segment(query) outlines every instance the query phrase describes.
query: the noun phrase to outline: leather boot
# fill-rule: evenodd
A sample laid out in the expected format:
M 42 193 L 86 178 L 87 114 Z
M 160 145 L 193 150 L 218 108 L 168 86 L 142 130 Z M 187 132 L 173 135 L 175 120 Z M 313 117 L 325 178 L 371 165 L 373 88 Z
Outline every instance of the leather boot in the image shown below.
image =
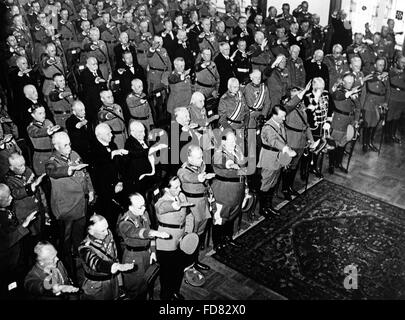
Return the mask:
M 377 127 L 368 128 L 370 129 L 369 136 L 370 134 L 369 138 L 370 138 L 368 146 L 369 146 L 370 150 L 375 151 L 373 152 L 378 152 L 378 148 L 374 145 L 374 139 Z
M 362 150 L 364 153 L 368 152 L 369 145 L 370 141 L 369 132 L 370 132 L 368 127 L 364 127 L 362 131 L 363 136 L 362 137 Z
M 266 210 L 272 215 L 279 215 L 279 212 L 275 209 L 274 208 L 272 203 L 273 201 L 274 194 L 276 191 L 276 187 L 272 187 L 274 188 L 270 188 L 268 192 L 266 193 L 267 197 L 267 203 Z
M 282 184 L 282 188 L 281 192 L 283 193 L 285 201 L 286 200 L 291 201 L 292 199 L 291 194 L 289 189 L 290 187 L 290 170 L 283 170 L 281 174 Z
M 328 151 L 329 161 L 329 166 L 328 170 L 329 174 L 334 174 L 335 163 L 336 153 L 335 149 Z
M 336 160 L 335 167 L 341 170 L 342 172 L 347 173 L 349 172 L 343 167 L 342 163 L 344 155 L 344 147 L 340 147 L 340 146 L 335 149 L 336 155 Z
M 384 142 L 389 144 L 393 143 L 392 134 L 392 121 L 388 121 L 385 123 L 384 130 Z
M 400 138 L 396 136 L 397 128 L 398 130 L 399 120 L 393 120 L 392 122 L 391 137 L 394 142 L 395 143 L 399 143 L 397 144 L 401 143 L 401 139 Z
M 295 190 L 293 186 L 294 186 L 294 182 L 297 171 L 297 169 L 292 169 L 291 171 L 290 169 L 289 180 L 289 190 L 291 195 L 295 196 L 299 196 L 300 194 Z

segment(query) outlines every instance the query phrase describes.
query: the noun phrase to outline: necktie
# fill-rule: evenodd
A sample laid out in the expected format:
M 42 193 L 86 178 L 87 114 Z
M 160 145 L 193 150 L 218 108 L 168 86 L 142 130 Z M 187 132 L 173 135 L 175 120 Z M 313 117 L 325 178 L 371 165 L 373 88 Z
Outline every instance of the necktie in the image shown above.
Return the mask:
M 141 144 L 144 149 L 147 149 L 147 146 L 145 142 L 143 141 L 142 140 Z
M 94 77 L 96 77 L 97 79 L 98 76 L 97 72 L 93 72 Z

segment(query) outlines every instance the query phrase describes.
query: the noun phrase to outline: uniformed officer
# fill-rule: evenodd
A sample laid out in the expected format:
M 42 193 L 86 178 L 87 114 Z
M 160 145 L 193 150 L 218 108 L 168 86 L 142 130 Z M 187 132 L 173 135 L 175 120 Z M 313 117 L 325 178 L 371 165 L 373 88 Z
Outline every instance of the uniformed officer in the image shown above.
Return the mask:
M 274 58 L 273 54 L 272 54 L 268 45 L 268 41 L 265 37 L 263 32 L 257 31 L 255 34 L 255 43 L 250 46 L 248 50 L 251 54 L 251 63 L 253 69 L 257 69 L 263 73 L 263 72 Z
M 203 93 L 207 99 L 213 97 L 218 97 L 219 81 L 219 76 L 217 68 L 215 62 L 212 61 L 212 52 L 210 48 L 206 48 L 201 51 L 201 61 L 197 64 L 196 69 L 196 76 L 194 90 Z
M 204 18 L 201 23 L 203 30 L 203 32 L 198 36 L 198 40 L 200 51 L 204 49 L 209 48 L 211 51 L 214 59 L 219 52 L 219 45 L 215 33 L 211 32 L 211 22 L 209 18 Z
M 110 22 L 111 16 L 110 18 L 110 13 L 106 12 L 107 13 L 103 13 L 103 24 L 99 27 L 100 33 L 100 38 L 106 45 L 110 63 L 113 67 L 114 69 L 115 63 L 114 48 L 118 43 L 119 36 L 120 32 L 117 26 L 114 22 Z
M 230 78 L 228 81 L 228 90 L 220 99 L 218 109 L 219 121 L 220 127 L 225 128 L 231 128 L 235 130 L 240 129 L 245 129 L 249 121 L 249 110 L 246 103 L 246 100 L 241 91 L 239 85 L 239 81 L 235 78 Z
M 380 119 L 380 114 L 386 111 L 388 105 L 389 91 L 389 84 L 388 73 L 384 72 L 386 65 L 386 60 L 383 58 L 378 58 L 374 67 L 373 78 L 367 81 L 363 88 L 363 92 L 361 96 L 361 104 L 363 123 L 363 152 L 367 152 L 369 150 L 374 151 L 378 151 L 374 144 L 374 138 L 377 125 Z
M 188 265 L 187 260 L 184 254 L 179 248 L 180 241 L 184 234 L 192 232 L 193 228 L 193 215 L 187 213 L 187 207 L 191 206 L 186 197 L 181 190 L 181 183 L 178 177 L 174 176 L 169 181 L 162 197 L 156 202 L 155 207 L 159 226 L 158 231 L 167 233 L 172 236 L 168 239 L 156 239 L 157 258 L 160 265 L 160 283 L 161 287 L 160 296 L 161 300 L 184 300 L 184 297 L 181 295 L 180 290 L 184 273 L 184 268 Z
M 168 75 L 172 72 L 172 67 L 170 59 L 168 53 L 166 49 L 162 47 L 163 43 L 162 37 L 158 36 L 154 36 L 152 46 L 148 49 L 147 56 L 147 75 L 148 91 L 149 93 L 153 91 L 168 85 L 167 81 Z
M 243 94 L 246 100 L 247 107 L 248 107 L 250 112 L 248 128 L 251 129 L 257 129 L 258 117 L 260 116 L 267 120 L 269 114 L 270 108 L 270 99 L 269 92 L 267 86 L 263 83 L 261 83 L 261 73 L 258 69 L 254 69 L 250 75 L 251 82 L 247 84 L 243 90 Z
M 317 50 L 324 50 L 326 34 L 328 30 L 320 25 L 320 16 L 317 14 L 313 14 L 312 17 L 311 21 L 312 21 L 311 36 L 313 48 L 314 53 Z
M 332 87 L 334 86 L 338 79 L 341 79 L 344 74 L 349 71 L 349 67 L 347 62 L 345 58 L 342 54 L 343 50 L 342 46 L 339 44 L 334 44 L 332 51 L 333 53 L 325 56 L 323 62 L 327 65 L 329 73 L 329 91 L 332 91 Z
M 132 13 L 128 11 L 129 12 L 124 13 L 124 20 L 122 24 L 120 26 L 120 31 L 122 32 L 126 32 L 128 36 L 130 42 L 132 45 L 135 41 L 136 36 L 139 32 L 139 26 L 133 21 L 133 17 Z
M 56 55 L 56 46 L 52 43 L 48 43 L 46 46 L 46 54 L 43 58 L 41 62 L 42 71 L 45 77 L 44 83 L 43 84 L 42 91 L 46 100 L 48 100 L 49 95 L 55 86 L 54 82 L 53 77 L 56 73 L 61 73 L 59 74 L 65 75 L 64 65 L 63 67 L 62 59 Z
M 50 102 L 49 106 L 54 118 L 56 124 L 63 128 L 67 128 L 66 127 L 65 121 L 70 117 L 71 113 L 71 109 L 74 99 L 73 95 L 70 89 L 66 84 L 64 75 L 57 73 L 53 76 L 55 85 L 55 89 L 50 92 L 49 97 Z
M 103 123 L 107 123 L 111 128 L 114 135 L 114 143 L 117 145 L 118 149 L 123 149 L 127 138 L 127 134 L 125 122 L 122 109 L 119 105 L 114 103 L 114 98 L 111 90 L 104 90 L 100 92 L 100 96 L 102 104 L 98 112 L 98 117 L 99 121 Z
M 371 49 L 367 43 L 363 43 L 364 36 L 360 33 L 355 33 L 354 37 L 354 41 L 352 45 L 348 46 L 347 53 L 348 61 L 351 61 L 352 58 L 356 56 L 360 57 L 362 61 L 362 66 L 363 64 L 362 70 L 366 76 L 373 71 L 373 67 L 376 60 L 376 57 Z
M 33 119 L 33 121 L 27 128 L 28 135 L 31 141 L 34 148 L 33 163 L 33 168 L 36 174 L 39 175 L 43 174 L 45 171 L 45 162 L 48 160 L 52 153 L 53 147 L 51 142 L 51 138 L 52 134 L 59 130 L 60 126 L 53 124 L 50 120 L 46 119 L 45 108 L 41 105 L 37 104 L 32 106 L 29 111 Z
M 297 154 L 292 160 L 287 169 L 282 171 L 281 178 L 282 176 L 282 192 L 286 200 L 291 200 L 292 195 L 297 196 L 300 194 L 293 188 L 296 173 L 298 169 L 299 162 L 304 152 L 304 148 L 309 147 L 314 144 L 314 140 L 311 129 L 308 122 L 305 103 L 303 101 L 304 96 L 311 86 L 311 82 L 309 82 L 306 87 L 307 88 L 302 89 L 295 87 L 291 89 L 289 99 L 284 104 L 287 114 L 284 126 L 285 125 L 288 144 Z
M 79 249 L 79 253 L 84 271 L 84 281 L 81 288 L 84 292 L 82 298 L 86 300 L 115 300 L 119 298 L 119 276 L 118 272 L 125 272 L 134 269 L 134 263 L 128 263 L 120 264 L 118 258 L 116 245 L 112 234 L 108 227 L 108 221 L 102 216 L 96 214 L 90 217 L 87 235 L 81 243 Z
M 152 35 L 150 31 L 148 30 L 149 26 L 147 21 L 144 21 L 140 22 L 139 27 L 140 33 L 135 37 L 135 41 L 137 49 L 136 51 L 137 53 L 137 58 L 140 65 L 144 68 L 145 72 L 147 71 L 147 65 L 148 63 L 147 58 L 147 54 L 149 49 L 152 45 Z
M 74 25 L 73 24 L 69 19 L 69 13 L 67 9 L 63 9 L 60 13 L 61 18 L 59 22 L 58 28 L 58 32 L 61 36 L 60 40 L 66 56 L 66 51 L 76 45 L 78 41 L 77 36 L 77 30 L 76 30 Z
M 299 46 L 297 45 L 292 45 L 290 48 L 290 56 L 287 60 L 287 67 L 290 78 L 291 83 L 291 87 L 304 87 L 305 85 L 306 74 L 304 66 L 303 61 L 299 56 L 300 50 L 301 50 Z
M 286 130 L 284 124 L 287 112 L 283 106 L 277 105 L 271 109 L 271 118 L 264 125 L 261 132 L 262 146 L 258 162 L 257 167 L 261 168 L 260 207 L 260 213 L 267 218 L 271 215 L 278 215 L 279 213 L 273 207 L 272 201 L 274 196 L 282 168 L 283 168 L 283 162 L 281 162 L 282 157 L 288 157 L 292 158 L 296 156 L 296 152 L 288 145 Z
M 236 247 L 241 247 L 233 239 L 234 224 L 235 220 L 241 213 L 241 208 L 245 192 L 245 177 L 246 171 L 245 167 L 247 162 L 243 154 L 242 149 L 237 143 L 237 137 L 232 129 L 228 130 L 224 133 L 221 145 L 215 152 L 213 156 L 213 168 L 215 175 L 212 184 L 212 189 L 215 202 L 213 205 L 213 221 L 212 238 L 215 251 L 220 250 L 225 246 L 230 245 Z
M 386 126 L 386 131 L 385 133 L 387 142 L 392 142 L 399 143 L 401 142 L 400 138 L 396 136 L 396 132 L 399 126 L 401 115 L 403 115 L 405 111 L 403 104 L 405 100 L 405 85 L 404 81 L 405 77 L 405 57 L 401 57 L 397 62 L 397 66 L 391 69 L 389 73 L 390 87 L 390 93 L 388 105 L 387 121 Z
M 153 118 L 152 115 L 152 111 L 146 96 L 143 90 L 143 82 L 139 79 L 134 79 L 131 83 L 132 92 L 127 95 L 126 99 L 126 103 L 128 107 L 131 119 L 137 120 L 143 124 L 148 131 L 152 130 L 154 126 Z
M 44 53 L 46 44 L 44 40 L 46 39 L 45 27 L 47 26 L 46 15 L 46 14 L 42 12 L 37 15 L 38 23 L 35 24 L 33 28 L 34 53 L 35 61 L 41 61 L 41 54 Z
M 272 70 L 270 76 L 267 80 L 267 84 L 269 91 L 271 103 L 271 108 L 280 103 L 282 97 L 287 94 L 287 89 L 291 87 L 291 83 L 290 76 L 286 67 L 287 65 L 287 58 L 283 55 L 278 55 L 276 59 L 271 66 Z
M 344 76 L 342 84 L 336 91 L 331 94 L 334 101 L 335 108 L 333 110 L 331 129 L 332 129 L 331 138 L 336 142 L 336 148 L 333 155 L 335 166 L 345 173 L 348 171 L 342 166 L 342 161 L 344 154 L 345 146 L 347 142 L 347 129 L 348 125 L 352 125 L 356 128 L 358 127 L 358 123 L 360 116 L 360 104 L 358 95 L 361 89 L 353 86 L 355 80 L 353 75 L 349 73 Z
M 126 293 L 131 299 L 140 299 L 145 300 L 147 292 L 147 284 L 145 274 L 150 265 L 157 261 L 156 254 L 156 238 L 160 238 L 164 239 L 169 237 L 169 233 L 161 232 L 151 229 L 149 214 L 145 210 L 145 199 L 138 193 L 134 193 L 129 196 L 130 204 L 128 210 L 118 221 L 118 233 L 122 239 L 124 246 L 125 244 L 122 260 L 123 263 L 134 263 L 134 269 L 130 272 L 123 273 L 123 282 Z
M 174 116 L 174 109 L 177 107 L 186 107 L 190 103 L 191 95 L 192 95 L 191 90 L 190 70 L 184 70 L 185 66 L 185 62 L 183 58 L 179 57 L 174 60 L 174 71 L 169 75 L 168 80 L 170 91 L 167 103 L 167 111 Z
M 89 32 L 89 39 L 83 40 L 83 49 L 86 53 L 85 52 L 86 59 L 90 57 L 95 57 L 98 62 L 99 71 L 100 70 L 104 79 L 110 79 L 112 70 L 109 57 L 108 49 L 104 41 L 100 39 L 100 30 L 96 27 L 92 27 Z
M 207 223 L 211 217 L 208 191 L 209 185 L 209 181 L 216 175 L 211 173 L 206 173 L 206 166 L 203 160 L 203 153 L 200 147 L 192 144 L 188 149 L 188 155 L 187 160 L 178 171 L 177 174 L 181 182 L 182 190 L 186 197 L 188 202 L 194 204 L 194 206 L 190 208 L 194 219 L 194 227 L 193 232 L 197 233 L 200 239 L 200 247 L 204 242 L 203 236 L 207 227 Z M 210 269 L 209 267 L 198 260 L 199 252 L 199 248 L 198 246 L 194 254 L 194 266 L 196 269 L 205 271 Z
M 296 19 L 299 24 L 304 20 L 310 21 L 312 16 L 312 14 L 308 12 L 308 6 L 309 6 L 307 1 L 302 1 L 302 2 L 297 8 L 293 10 L 293 15 Z
M 294 16 L 290 14 L 290 6 L 288 3 L 284 3 L 282 6 L 282 13 L 277 16 L 278 20 L 278 23 L 283 26 L 286 30 L 289 30 L 290 25 L 295 22 L 296 22 L 296 20 Z

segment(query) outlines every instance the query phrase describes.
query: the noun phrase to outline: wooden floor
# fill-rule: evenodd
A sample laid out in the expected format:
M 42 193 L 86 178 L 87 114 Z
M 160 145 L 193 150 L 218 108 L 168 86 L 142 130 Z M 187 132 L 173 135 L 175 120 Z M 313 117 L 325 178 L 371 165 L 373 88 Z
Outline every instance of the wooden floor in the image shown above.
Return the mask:
M 403 145 L 383 145 L 380 157 L 374 152 L 362 154 L 360 141 L 356 144 L 348 175 L 337 171 L 334 175 L 327 174 L 327 158 L 323 168 L 324 178 L 331 181 L 382 200 L 399 207 L 405 208 L 405 134 L 402 134 Z M 212 248 L 208 248 L 200 254 L 205 257 L 201 260 L 212 268 L 206 273 L 206 283 L 201 287 L 196 288 L 183 283 L 181 292 L 187 300 L 273 300 L 286 298 L 274 292 L 213 259 L 209 254 L 213 253 Z M 253 221 L 249 221 L 244 216 L 240 233 L 245 231 L 252 225 L 263 219 L 258 217 Z M 303 189 L 304 184 L 297 176 L 296 183 L 296 189 Z M 319 180 L 311 175 L 309 185 L 315 183 Z M 286 203 L 281 199 L 275 199 L 277 205 L 281 206 Z M 159 291 L 158 285 L 155 292 L 156 299 Z

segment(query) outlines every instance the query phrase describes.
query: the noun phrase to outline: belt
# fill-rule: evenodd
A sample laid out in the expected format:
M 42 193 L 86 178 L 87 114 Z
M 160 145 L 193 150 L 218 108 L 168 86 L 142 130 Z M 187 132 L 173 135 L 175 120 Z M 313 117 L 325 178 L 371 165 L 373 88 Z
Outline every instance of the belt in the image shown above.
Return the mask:
M 371 91 L 369 91 L 367 92 L 373 95 L 380 96 L 384 96 L 387 94 L 385 93 L 375 93 Z
M 115 134 L 120 134 L 124 133 L 124 130 L 120 131 L 116 131 L 112 130 L 112 133 Z
M 185 227 L 185 221 L 182 225 L 178 225 L 168 224 L 162 222 L 158 222 L 159 225 L 163 227 L 175 229 L 181 229 Z
M 38 149 L 34 148 L 34 150 L 35 152 L 44 153 L 52 152 L 54 150 L 52 149 Z
M 285 127 L 289 130 L 302 133 L 302 132 L 306 130 L 306 128 L 300 129 L 294 128 L 289 126 L 285 123 L 284 122 Z
M 149 244 L 148 246 L 132 247 L 127 245 L 126 248 L 127 250 L 137 252 L 145 251 L 149 249 L 150 248 Z
M 69 111 L 53 111 L 55 115 L 56 114 L 71 114 L 71 112 Z
M 90 280 L 95 281 L 103 281 L 110 280 L 116 275 L 93 275 L 86 273 L 85 272 L 85 277 Z
M 263 144 L 262 143 L 262 147 L 267 150 L 276 152 L 280 152 L 280 150 L 276 148 Z
M 183 192 L 187 197 L 194 198 L 201 198 L 205 196 L 205 193 L 189 193 L 183 190 Z
M 340 109 L 335 108 L 334 112 L 335 110 L 336 112 L 344 115 L 349 116 L 353 114 L 353 112 L 347 112 L 339 110 Z
M 227 117 L 226 119 L 229 121 L 233 122 L 234 123 L 241 124 L 244 122 L 242 121 L 233 120 Z
M 149 67 L 150 70 L 162 71 L 163 72 L 167 70 L 165 69 L 157 68 L 153 67 Z
M 145 53 L 149 50 L 141 50 L 137 49 L 136 52 L 139 53 Z
M 131 114 L 131 118 L 137 120 L 145 120 L 149 119 L 149 115 L 145 117 L 140 117 L 132 116 Z
M 265 66 L 269 65 L 266 63 L 259 63 L 251 61 L 251 64 Z
M 197 84 L 203 87 L 211 88 L 215 87 L 215 83 L 214 85 L 210 85 L 202 83 L 198 81 L 196 81 Z
M 217 175 L 216 174 L 215 179 L 226 182 L 235 182 L 239 183 L 243 182 L 240 180 L 242 180 L 242 176 L 241 176 L 238 178 L 232 178 L 224 177 Z
M 249 69 L 247 68 L 237 68 L 237 71 L 243 73 L 248 73 L 249 71 Z

